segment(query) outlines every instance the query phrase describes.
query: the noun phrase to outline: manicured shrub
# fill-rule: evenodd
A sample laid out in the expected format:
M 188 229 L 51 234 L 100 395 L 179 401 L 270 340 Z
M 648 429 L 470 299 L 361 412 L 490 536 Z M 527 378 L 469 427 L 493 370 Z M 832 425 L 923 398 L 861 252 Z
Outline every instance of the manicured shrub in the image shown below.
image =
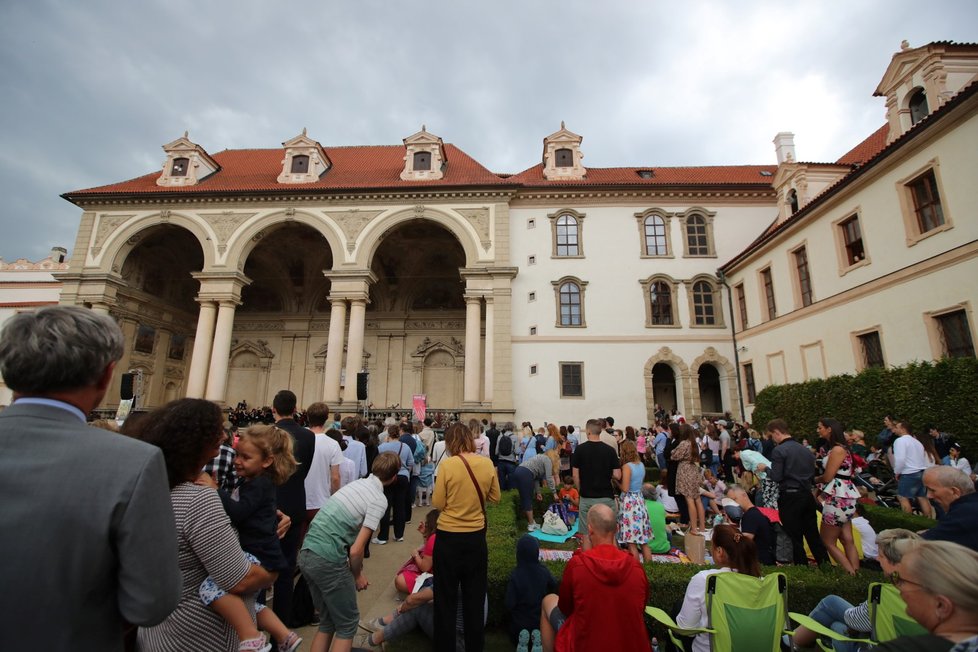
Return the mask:
M 916 531 L 930 528 L 936 526 L 936 521 L 916 514 L 907 514 L 897 508 L 869 505 L 863 505 L 866 518 L 877 533 L 887 529 L 900 528 Z
M 948 358 L 935 362 L 915 362 L 902 367 L 884 369 L 872 368 L 855 375 L 842 375 L 800 383 L 765 387 L 757 396 L 752 421 L 760 431 L 771 418 L 784 418 L 798 439 L 806 436 L 814 443 L 814 429 L 820 417 L 832 417 L 841 421 L 845 427 L 863 430 L 871 444 L 882 427 L 882 417 L 887 414 L 909 420 L 915 431 L 920 431 L 926 423 L 935 425 L 942 431 L 952 433 L 965 448 L 967 454 L 978 455 L 978 403 L 974 399 L 978 386 L 978 358 Z

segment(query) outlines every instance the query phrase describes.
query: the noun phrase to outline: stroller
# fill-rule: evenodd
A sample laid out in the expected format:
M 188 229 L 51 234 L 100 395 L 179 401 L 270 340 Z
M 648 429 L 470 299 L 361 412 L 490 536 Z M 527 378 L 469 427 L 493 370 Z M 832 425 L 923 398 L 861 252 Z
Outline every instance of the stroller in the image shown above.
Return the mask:
M 857 488 L 862 487 L 868 492 L 875 495 L 876 505 L 894 508 L 899 508 L 899 501 L 897 497 L 897 481 L 889 466 L 881 460 L 874 460 L 858 473 L 854 474 L 852 479 Z

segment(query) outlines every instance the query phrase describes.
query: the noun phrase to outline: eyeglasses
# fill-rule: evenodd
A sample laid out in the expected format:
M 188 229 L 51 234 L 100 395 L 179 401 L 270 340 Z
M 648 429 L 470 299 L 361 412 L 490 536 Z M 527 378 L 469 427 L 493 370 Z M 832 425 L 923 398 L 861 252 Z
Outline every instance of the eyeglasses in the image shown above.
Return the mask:
M 920 586 L 925 588 L 923 584 L 901 577 L 898 571 L 895 571 L 891 574 L 890 579 L 891 583 L 898 588 L 902 588 L 904 584 L 910 584 Z

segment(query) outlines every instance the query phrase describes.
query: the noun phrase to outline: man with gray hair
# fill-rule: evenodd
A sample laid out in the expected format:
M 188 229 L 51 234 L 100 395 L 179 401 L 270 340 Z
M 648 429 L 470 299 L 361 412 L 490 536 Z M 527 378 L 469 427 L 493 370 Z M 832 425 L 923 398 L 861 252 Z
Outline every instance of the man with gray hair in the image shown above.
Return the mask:
M 102 402 L 123 349 L 123 335 L 113 319 L 79 307 L 55 306 L 16 315 L 7 322 L 0 339 L 0 373 L 14 393 L 14 403 L 0 414 L 0 557 L 4 562 L 5 591 L 0 592 L 0 609 L 9 625 L 0 630 L 0 650 L 22 649 L 122 651 L 125 623 L 150 627 L 163 621 L 178 604 L 182 583 L 177 557 L 177 542 L 166 469 L 161 450 L 142 441 L 86 426 L 86 415 Z
M 924 471 L 923 482 L 926 489 L 928 498 L 940 505 L 946 512 L 945 517 L 934 527 L 926 531 L 922 536 L 928 540 L 942 540 L 957 543 L 978 552 L 978 495 L 975 491 L 975 485 L 969 476 L 962 471 L 949 466 L 934 466 Z

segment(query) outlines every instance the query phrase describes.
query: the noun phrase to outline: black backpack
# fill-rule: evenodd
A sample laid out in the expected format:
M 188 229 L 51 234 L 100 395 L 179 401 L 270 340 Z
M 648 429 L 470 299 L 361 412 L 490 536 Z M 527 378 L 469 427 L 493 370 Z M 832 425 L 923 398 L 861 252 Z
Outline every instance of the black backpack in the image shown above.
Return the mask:
M 714 457 L 712 449 L 708 447 L 700 451 L 700 463 L 703 465 L 711 465 L 713 462 L 713 457 Z
M 510 457 L 513 453 L 513 448 L 512 435 L 508 433 L 503 435 L 502 435 L 498 442 L 497 455 L 504 457 Z

